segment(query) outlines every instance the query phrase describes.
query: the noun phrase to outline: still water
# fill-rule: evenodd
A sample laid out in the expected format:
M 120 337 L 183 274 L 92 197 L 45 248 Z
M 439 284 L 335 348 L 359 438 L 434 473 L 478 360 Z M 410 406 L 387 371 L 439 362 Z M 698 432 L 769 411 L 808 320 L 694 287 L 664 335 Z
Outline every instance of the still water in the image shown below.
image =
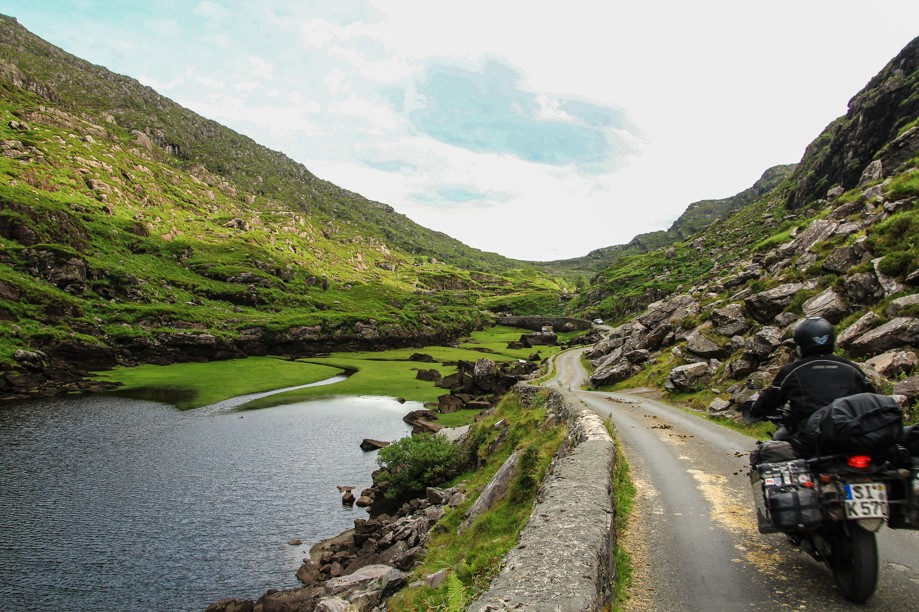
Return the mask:
M 358 448 L 363 437 L 395 441 L 411 432 L 401 417 L 422 405 L 380 397 L 341 397 L 244 412 L 234 411 L 232 402 L 184 412 L 154 402 L 97 397 L 43 400 L 0 407 L 0 610 L 200 610 L 222 597 L 256 598 L 268 589 L 299 586 L 294 574 L 313 543 L 352 527 L 355 518 L 367 517 L 364 509 L 343 507 L 336 485 L 353 485 L 359 490 L 370 485 L 377 453 L 364 453 Z M 302 539 L 300 547 L 287 544 L 290 539 Z

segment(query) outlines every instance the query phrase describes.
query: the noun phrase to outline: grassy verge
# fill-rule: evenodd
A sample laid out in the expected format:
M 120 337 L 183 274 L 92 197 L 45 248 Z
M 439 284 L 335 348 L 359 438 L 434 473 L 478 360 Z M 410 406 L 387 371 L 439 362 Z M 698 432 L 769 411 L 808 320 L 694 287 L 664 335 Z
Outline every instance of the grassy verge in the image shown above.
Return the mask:
M 388 610 L 395 611 L 434 610 L 464 610 L 476 598 L 482 594 L 500 569 L 504 556 L 517 542 L 521 531 L 529 519 L 537 489 L 544 476 L 550 462 L 567 432 L 563 425 L 544 430 L 545 407 L 541 401 L 527 408 L 521 405 L 516 395 L 510 393 L 499 405 L 495 414 L 476 424 L 469 437 L 470 445 L 466 450 L 478 456 L 481 449 L 487 449 L 499 434 L 493 425 L 504 418 L 510 427 L 506 440 L 495 453 L 485 458 L 484 468 L 460 476 L 452 484 L 462 483 L 469 496 L 465 503 L 449 511 L 430 532 L 426 555 L 408 578 L 410 584 L 438 571 L 447 570 L 448 578 L 441 587 L 415 586 L 404 589 L 387 601 Z M 522 469 L 504 500 L 478 518 L 459 536 L 457 530 L 466 512 L 503 463 L 516 448 L 522 451 Z
M 613 498 L 615 513 L 614 517 L 617 539 L 614 552 L 616 567 L 616 577 L 614 589 L 613 611 L 623 610 L 632 584 L 633 569 L 630 555 L 626 549 L 620 545 L 619 539 L 626 529 L 628 521 L 632 511 L 636 490 L 632 481 L 629 465 L 624 454 L 620 451 L 620 446 L 611 423 L 607 422 L 608 431 L 615 441 L 616 457 L 613 469 Z

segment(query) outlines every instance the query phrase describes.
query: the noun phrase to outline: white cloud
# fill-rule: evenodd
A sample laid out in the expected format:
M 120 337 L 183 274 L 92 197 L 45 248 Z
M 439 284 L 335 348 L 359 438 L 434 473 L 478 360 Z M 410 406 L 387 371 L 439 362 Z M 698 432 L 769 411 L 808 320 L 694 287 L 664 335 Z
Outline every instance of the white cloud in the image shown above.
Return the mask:
M 664 228 L 693 201 L 730 196 L 750 186 L 771 165 L 799 161 L 806 145 L 846 109 L 846 102 L 915 35 L 919 3 L 887 0 L 884 12 L 898 16 L 878 28 L 866 22 L 864 4 L 853 0 L 774 0 L 769 6 L 720 0 L 692 3 L 661 0 L 639 3 L 574 0 L 564 5 L 507 0 L 467 0 L 463 3 L 375 0 L 329 3 L 261 2 L 114 3 L 110 21 L 73 0 L 58 0 L 67 10 L 39 11 L 34 0 L 8 0 L 8 13 L 36 15 L 25 25 L 37 33 L 59 32 L 53 42 L 91 61 L 138 78 L 185 105 L 303 163 L 321 178 L 396 208 L 418 222 L 480 248 L 520 258 L 576 257 L 596 248 L 627 241 L 640 232 Z M 566 104 L 577 100 L 587 110 L 608 110 L 621 123 L 583 131 L 620 145 L 615 164 L 576 164 L 573 157 L 531 157 L 571 162 L 561 167 L 451 146 L 419 133 L 411 119 L 435 98 L 423 80 L 427 67 L 449 65 L 473 74 L 490 60 L 520 77 L 503 92 L 498 78 L 491 89 L 520 110 L 511 115 L 570 127 L 590 124 L 591 115 Z M 505 130 L 508 137 L 533 135 L 525 130 Z
M 210 19 L 219 20 L 223 20 L 227 17 L 225 9 L 218 2 L 211 0 L 205 0 L 198 3 L 193 10 L 193 14 Z
M 248 59 L 248 63 L 252 70 L 252 74 L 261 80 L 268 80 L 274 78 L 275 68 L 273 64 L 262 58 L 257 56 L 250 56 Z

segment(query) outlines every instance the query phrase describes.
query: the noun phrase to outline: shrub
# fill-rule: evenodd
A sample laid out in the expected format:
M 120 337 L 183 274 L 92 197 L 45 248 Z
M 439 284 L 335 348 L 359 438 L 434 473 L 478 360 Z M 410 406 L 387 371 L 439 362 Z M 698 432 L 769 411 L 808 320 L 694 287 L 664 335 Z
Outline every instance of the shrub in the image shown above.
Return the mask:
M 383 470 L 377 481 L 386 488 L 385 495 L 386 499 L 397 499 L 423 492 L 427 487 L 441 484 L 454 475 L 461 464 L 461 451 L 459 447 L 442 437 L 431 434 L 419 434 L 403 438 L 380 450 L 376 461 Z

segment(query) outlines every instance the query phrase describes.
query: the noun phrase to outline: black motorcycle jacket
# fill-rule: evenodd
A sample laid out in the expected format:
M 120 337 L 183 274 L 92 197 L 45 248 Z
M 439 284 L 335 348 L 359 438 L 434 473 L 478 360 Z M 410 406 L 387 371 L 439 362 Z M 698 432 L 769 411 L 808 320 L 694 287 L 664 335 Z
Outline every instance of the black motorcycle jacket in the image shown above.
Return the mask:
M 832 354 L 817 354 L 805 357 L 782 368 L 776 376 L 771 386 L 761 393 L 751 409 L 751 415 L 755 418 L 762 418 L 771 414 L 787 402 L 789 406 L 789 413 L 784 424 L 792 432 L 796 431 L 800 422 L 805 419 L 813 412 L 839 398 L 859 393 L 876 391 L 862 371 L 853 362 Z

